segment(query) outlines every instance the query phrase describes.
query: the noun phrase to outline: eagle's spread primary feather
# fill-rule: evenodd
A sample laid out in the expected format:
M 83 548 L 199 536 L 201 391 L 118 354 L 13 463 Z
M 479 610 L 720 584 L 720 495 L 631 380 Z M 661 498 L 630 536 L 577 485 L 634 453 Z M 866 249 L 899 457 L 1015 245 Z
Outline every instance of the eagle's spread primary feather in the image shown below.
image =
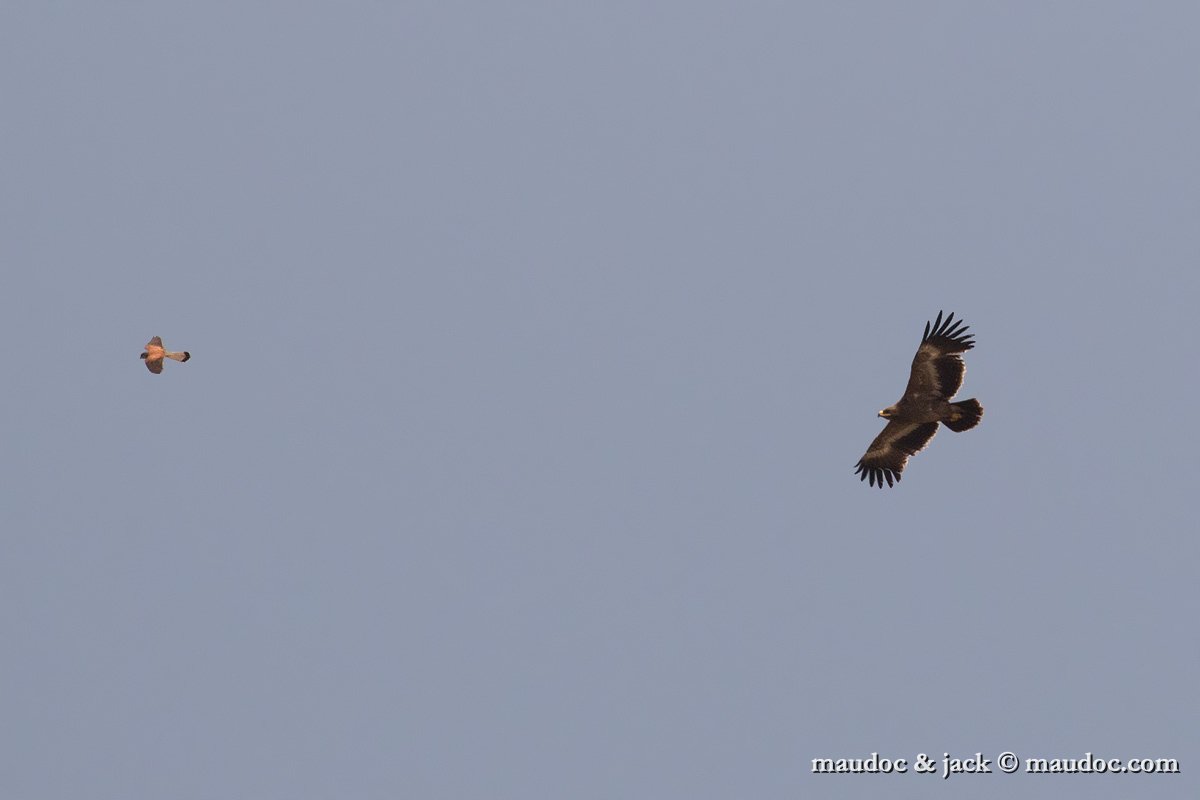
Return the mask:
M 935 321 L 926 325 L 922 341 L 913 360 L 910 378 L 903 397 L 895 404 L 878 413 L 890 421 L 871 444 L 854 471 L 872 485 L 882 487 L 885 479 L 889 487 L 899 480 L 909 457 L 924 449 L 937 431 L 939 421 L 955 432 L 969 430 L 979 423 L 984 409 L 977 400 L 950 401 L 962 385 L 965 367 L 960 354 L 974 348 L 973 335 L 965 333 L 970 327 L 955 321 L 953 312 L 946 319 L 940 311 Z

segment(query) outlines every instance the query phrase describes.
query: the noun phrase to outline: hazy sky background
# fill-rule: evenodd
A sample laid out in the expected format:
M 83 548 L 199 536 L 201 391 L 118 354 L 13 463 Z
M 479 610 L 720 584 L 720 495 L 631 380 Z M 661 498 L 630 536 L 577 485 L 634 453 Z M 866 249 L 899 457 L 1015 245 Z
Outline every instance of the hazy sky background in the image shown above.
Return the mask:
M 0 344 L 7 377 L 0 477 L 0 797 L 16 799 L 594 798 L 1195 797 L 1200 773 L 1196 415 L 1200 282 L 1200 10 L 1185 3 L 438 3 L 9 3 L 0 8 Z M 903 387 L 926 319 L 953 309 L 977 334 L 961 396 L 981 398 L 986 419 L 969 433 L 941 432 L 890 491 L 867 488 L 851 471 Z M 1032 757 L 1177 757 L 1183 775 L 812 776 L 812 758 L 998 753 Z M 194 356 L 153 377 L 137 358 L 151 335 Z

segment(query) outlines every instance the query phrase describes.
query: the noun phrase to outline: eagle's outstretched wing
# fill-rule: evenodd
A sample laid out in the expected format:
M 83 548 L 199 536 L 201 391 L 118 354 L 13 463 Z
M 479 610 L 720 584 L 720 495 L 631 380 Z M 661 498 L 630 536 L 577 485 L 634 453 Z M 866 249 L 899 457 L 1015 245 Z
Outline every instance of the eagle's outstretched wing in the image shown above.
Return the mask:
M 941 311 L 932 324 L 927 322 L 922 340 L 912 363 L 910 378 L 902 401 L 919 397 L 951 399 L 962 385 L 965 367 L 960 354 L 974 348 L 973 334 L 964 333 L 970 328 L 960 321 L 954 323 L 954 314 L 950 313 L 943 322 Z
M 891 420 L 873 441 L 864 455 L 856 465 L 855 473 L 860 475 L 860 480 L 869 480 L 870 485 L 882 487 L 885 479 L 889 487 L 899 480 L 909 457 L 923 449 L 937 432 L 938 422 L 918 423 Z

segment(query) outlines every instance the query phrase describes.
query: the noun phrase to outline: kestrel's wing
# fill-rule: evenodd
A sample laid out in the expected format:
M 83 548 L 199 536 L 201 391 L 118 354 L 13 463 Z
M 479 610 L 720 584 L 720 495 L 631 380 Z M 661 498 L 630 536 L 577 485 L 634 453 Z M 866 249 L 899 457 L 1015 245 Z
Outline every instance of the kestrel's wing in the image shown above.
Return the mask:
M 155 360 L 145 359 L 145 363 L 149 371 L 155 374 L 160 374 L 163 369 L 163 360 L 160 358 Z
M 151 346 L 161 347 L 163 346 L 161 338 L 158 336 L 154 336 L 146 346 L 148 348 Z

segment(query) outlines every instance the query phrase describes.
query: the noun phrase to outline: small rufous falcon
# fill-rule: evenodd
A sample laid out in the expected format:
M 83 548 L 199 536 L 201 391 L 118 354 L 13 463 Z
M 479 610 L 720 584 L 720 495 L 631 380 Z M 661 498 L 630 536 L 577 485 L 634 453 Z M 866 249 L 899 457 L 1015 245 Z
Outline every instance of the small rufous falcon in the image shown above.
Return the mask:
M 162 373 L 164 358 L 169 358 L 183 363 L 190 359 L 190 353 L 186 351 L 180 352 L 170 352 L 165 350 L 160 336 L 154 336 L 145 346 L 145 350 L 140 357 L 145 360 L 146 365 L 150 372 L 157 374 Z

